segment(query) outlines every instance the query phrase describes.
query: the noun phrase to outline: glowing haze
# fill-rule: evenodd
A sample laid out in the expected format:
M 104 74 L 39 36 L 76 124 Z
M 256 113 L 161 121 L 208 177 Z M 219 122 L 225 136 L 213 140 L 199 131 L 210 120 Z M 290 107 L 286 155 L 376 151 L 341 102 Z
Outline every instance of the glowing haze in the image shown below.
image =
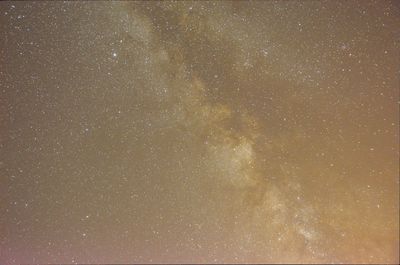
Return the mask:
M 399 63 L 400 9 L 396 1 L 261 1 L 65 2 L 0 2 L 1 20 L 0 89 L 0 264 L 42 263 L 399 263 Z

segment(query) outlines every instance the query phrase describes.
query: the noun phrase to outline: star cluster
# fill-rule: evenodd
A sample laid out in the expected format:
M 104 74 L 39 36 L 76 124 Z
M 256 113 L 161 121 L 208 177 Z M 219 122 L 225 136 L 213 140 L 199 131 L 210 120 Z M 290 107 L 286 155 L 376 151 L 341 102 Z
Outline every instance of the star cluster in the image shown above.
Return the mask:
M 400 7 L 396 1 L 176 1 L 40 2 L 1 2 L 0 10 L 0 264 L 37 263 L 399 263 L 399 139 Z

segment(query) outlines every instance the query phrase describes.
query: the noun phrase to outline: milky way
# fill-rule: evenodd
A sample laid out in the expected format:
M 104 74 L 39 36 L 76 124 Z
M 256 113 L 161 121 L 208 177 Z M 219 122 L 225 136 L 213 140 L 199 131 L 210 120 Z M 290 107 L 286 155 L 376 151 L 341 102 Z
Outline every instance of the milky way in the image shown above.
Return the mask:
M 36 263 L 399 263 L 399 139 L 400 7 L 396 1 L 321 1 L 115 2 L 1 2 L 0 10 L 0 264 Z

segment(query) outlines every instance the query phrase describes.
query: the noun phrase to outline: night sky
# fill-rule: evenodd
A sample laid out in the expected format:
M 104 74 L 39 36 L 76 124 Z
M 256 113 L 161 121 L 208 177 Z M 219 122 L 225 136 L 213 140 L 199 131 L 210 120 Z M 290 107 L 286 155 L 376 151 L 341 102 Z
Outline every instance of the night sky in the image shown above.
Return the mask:
M 400 3 L 395 1 L 323 1 L 113 2 L 0 2 L 0 264 L 36 263 L 362 263 L 399 263 L 399 98 L 400 54 Z

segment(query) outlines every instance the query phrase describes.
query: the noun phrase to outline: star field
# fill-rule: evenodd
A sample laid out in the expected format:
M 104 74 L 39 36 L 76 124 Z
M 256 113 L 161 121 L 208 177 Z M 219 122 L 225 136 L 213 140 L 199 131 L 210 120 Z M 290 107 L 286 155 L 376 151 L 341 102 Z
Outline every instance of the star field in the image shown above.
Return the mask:
M 164 1 L 0 2 L 0 264 L 40 263 L 375 263 L 399 263 L 399 143 L 400 5 L 394 1 Z

